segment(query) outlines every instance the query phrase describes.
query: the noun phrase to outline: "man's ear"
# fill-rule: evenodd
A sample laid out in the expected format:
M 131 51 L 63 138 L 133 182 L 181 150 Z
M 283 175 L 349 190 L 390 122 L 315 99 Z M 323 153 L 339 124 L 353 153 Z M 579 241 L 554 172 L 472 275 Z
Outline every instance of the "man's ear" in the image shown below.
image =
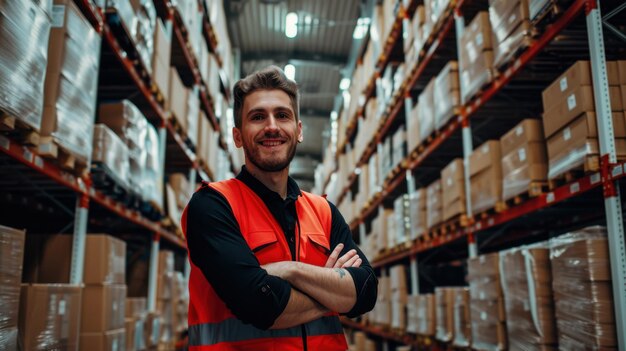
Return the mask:
M 239 128 L 235 127 L 233 127 L 232 130 L 233 140 L 237 148 L 241 148 L 243 145 L 241 133 L 241 131 Z
M 304 142 L 303 141 L 302 123 L 300 119 L 298 122 L 298 137 L 297 139 L 298 143 Z

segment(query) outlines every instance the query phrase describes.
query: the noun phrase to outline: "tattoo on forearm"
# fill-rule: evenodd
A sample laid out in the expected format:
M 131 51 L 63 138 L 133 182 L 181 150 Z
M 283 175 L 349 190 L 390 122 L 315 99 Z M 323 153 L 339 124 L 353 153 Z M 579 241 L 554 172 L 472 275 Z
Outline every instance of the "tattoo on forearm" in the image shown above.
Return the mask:
M 345 273 L 344 269 L 339 268 L 335 268 L 335 271 L 339 274 L 340 278 L 340 279 L 344 277 L 346 273 Z

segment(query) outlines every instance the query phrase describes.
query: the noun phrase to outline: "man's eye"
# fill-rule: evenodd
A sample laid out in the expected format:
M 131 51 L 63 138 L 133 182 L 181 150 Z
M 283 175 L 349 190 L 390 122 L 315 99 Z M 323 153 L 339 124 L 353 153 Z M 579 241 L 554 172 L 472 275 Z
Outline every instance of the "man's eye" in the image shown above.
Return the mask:
M 259 114 L 256 114 L 252 116 L 251 119 L 254 120 L 261 120 L 263 119 L 263 115 Z
M 289 114 L 287 113 L 279 113 L 278 112 L 277 117 L 282 119 L 289 118 Z

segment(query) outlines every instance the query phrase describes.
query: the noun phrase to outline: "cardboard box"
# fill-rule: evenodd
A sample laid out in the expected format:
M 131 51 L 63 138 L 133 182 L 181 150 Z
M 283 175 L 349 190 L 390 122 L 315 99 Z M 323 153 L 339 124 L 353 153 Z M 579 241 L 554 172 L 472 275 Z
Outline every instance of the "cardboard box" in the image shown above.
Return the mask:
M 189 91 L 184 85 L 175 67 L 171 67 L 169 73 L 169 86 L 168 97 L 169 105 L 172 116 L 184 132 L 186 133 L 187 129 L 187 107 Z
M 434 294 L 422 294 L 417 296 L 417 312 L 418 322 L 417 333 L 421 335 L 430 336 L 434 336 L 436 332 L 437 323 L 436 310 L 436 302 Z
M 470 157 L 470 175 L 472 211 L 476 213 L 495 207 L 496 203 L 502 200 L 502 170 L 500 144 L 498 140 L 492 140 L 486 142 L 474 150 Z
M 626 60 L 619 60 L 621 61 L 617 61 L 618 68 L 619 84 L 622 85 L 626 85 Z
M 400 302 L 396 300 L 391 300 L 391 313 L 392 317 L 391 322 L 391 327 L 393 328 L 406 329 L 406 302 Z
M 561 100 L 548 110 L 544 111 L 544 130 L 547 137 L 551 136 L 563 126 L 567 124 L 585 112 L 595 112 L 595 108 L 593 90 L 591 86 L 578 86 L 565 100 Z M 624 111 L 621 101 L 621 93 L 619 87 L 611 86 L 609 90 L 612 110 L 618 112 Z
M 462 88 L 462 102 L 467 102 L 484 86 L 491 82 L 493 78 L 494 55 L 492 49 L 478 54 L 472 63 L 465 66 L 460 70 L 460 81 Z
M 150 312 L 146 317 L 144 325 L 144 343 L 147 348 L 153 347 L 157 345 L 160 339 L 162 326 L 160 313 L 156 312 Z
M 521 146 L 535 142 L 545 142 L 545 139 L 543 131 L 542 121 L 537 119 L 525 119 L 501 137 L 500 142 L 501 154 L 506 155 L 516 150 Z
M 583 237 L 566 240 L 561 240 L 556 242 L 551 248 L 551 258 L 552 268 L 554 272 L 555 281 L 571 277 L 574 273 L 578 280 L 587 281 L 610 281 L 611 277 L 609 261 L 608 243 L 606 238 L 598 237 Z
M 80 338 L 80 345 L 81 349 L 99 351 L 116 351 L 124 348 L 126 344 L 126 331 L 123 327 L 122 329 L 93 333 L 81 333 Z
M 532 42 L 531 38 L 533 27 L 530 21 L 526 20 L 522 20 L 508 36 L 500 41 L 498 45 L 495 45 L 493 50 L 494 56 L 494 67 L 498 67 L 501 68 L 512 62 L 516 54 L 519 53 L 523 46 L 528 47 Z
M 411 230 L 410 231 L 411 239 L 416 239 L 427 231 L 427 220 L 428 216 L 427 212 L 426 189 L 420 188 L 411 194 L 409 198 L 410 206 L 409 204 Z
M 110 330 L 124 328 L 125 307 L 125 303 L 127 291 L 126 285 L 116 284 L 112 285 L 86 285 L 83 290 L 81 316 L 81 333 L 100 333 Z
M 441 173 L 442 187 L 442 193 L 443 221 L 444 221 L 466 212 L 466 204 L 465 183 L 463 159 L 459 158 L 453 160 L 450 164 L 443 169 Z
M 435 127 L 437 129 L 442 128 L 455 114 L 455 110 L 459 107 L 461 103 L 459 75 L 458 63 L 455 61 L 449 61 L 435 79 L 434 90 Z
M 160 19 L 157 19 L 154 34 L 154 48 L 152 60 L 152 77 L 154 82 L 165 99 L 164 109 L 169 109 L 169 95 L 168 97 L 169 91 L 170 67 L 171 51 L 172 43 L 171 39 L 172 35 L 171 30 L 168 31 L 162 23 Z
M 17 336 L 18 316 L 20 306 L 20 294 L 22 275 L 22 266 L 25 248 L 25 231 L 12 228 L 0 225 L 0 283 L 0 302 L 0 343 L 0 349 L 5 341 L 8 346 L 10 342 L 16 346 Z
M 584 61 L 578 61 L 569 68 L 542 92 L 542 98 L 544 111 L 547 111 L 561 101 L 566 99 L 577 89 L 582 86 L 592 86 L 593 84 L 591 72 L 590 61 L 582 60 Z M 618 64 L 616 61 L 607 61 L 607 75 L 609 86 L 618 86 L 620 82 Z
M 476 15 L 465 29 L 461 38 L 461 60 L 462 68 L 472 65 L 476 60 L 481 52 L 492 50 L 493 46 L 492 37 L 492 32 L 488 11 L 481 11 Z
M 442 222 L 443 215 L 442 210 L 442 190 L 441 179 L 438 179 L 429 185 L 427 189 L 427 228 L 432 228 Z
M 124 241 L 105 234 L 87 234 L 85 248 L 85 260 L 83 278 L 83 284 L 125 284 L 126 246 Z M 58 283 L 69 282 L 72 242 L 72 235 L 56 235 L 46 238 L 38 266 L 38 276 L 36 282 L 41 283 Z
M 407 149 L 409 153 L 416 149 L 420 144 L 422 140 L 420 136 L 420 120 L 419 116 L 420 108 L 417 102 L 416 101 L 414 105 L 405 103 L 405 113 L 407 132 Z
M 66 350 L 78 350 L 79 323 L 81 303 L 81 287 L 62 284 L 47 285 L 43 284 L 23 284 L 20 292 L 19 335 L 19 342 L 23 350 L 49 349 Z M 40 339 L 42 335 L 46 335 L 45 340 Z M 41 344 L 45 341 L 45 346 Z
M 498 319 L 498 302 L 491 300 L 470 300 L 471 318 L 472 348 L 480 350 L 506 350 L 508 345 L 506 323 Z
M 567 282 L 563 279 L 555 279 L 554 292 L 554 303 L 556 307 L 556 318 L 562 320 L 577 320 L 582 322 L 598 324 L 615 324 L 613 309 L 613 298 L 611 281 L 590 281 L 574 279 Z
M 436 313 L 437 324 L 436 329 L 436 339 L 441 341 L 448 342 L 452 341 L 454 337 L 454 310 L 455 296 L 453 288 L 439 287 L 435 288 L 436 306 L 437 306 Z
M 500 273 L 499 253 L 492 253 L 479 256 L 476 258 L 472 258 L 468 259 L 468 278 L 470 290 L 471 300 L 490 301 L 502 299 L 503 295 Z
M 434 88 L 435 80 L 433 77 L 427 85 L 418 98 L 418 105 L 419 109 L 418 114 L 419 121 L 418 122 L 420 143 L 425 141 L 430 134 L 434 132 L 435 124 L 434 95 Z
M 504 296 L 506 303 L 506 311 L 509 342 L 512 345 L 528 345 L 538 349 L 545 347 L 554 347 L 557 342 L 557 333 L 554 315 L 554 310 L 552 286 L 552 275 L 550 266 L 549 249 L 547 243 L 527 247 L 516 248 L 501 252 L 500 257 L 502 268 L 502 282 L 504 287 Z
M 491 0 L 489 3 L 489 13 L 490 23 L 494 33 L 496 43 L 501 43 L 505 39 L 524 21 L 529 21 L 529 9 L 527 0 L 518 0 L 514 1 L 500 0 Z M 498 44 L 494 46 L 497 48 Z
M 454 334 L 453 345 L 460 347 L 468 347 L 471 343 L 471 327 L 470 302 L 469 287 L 453 288 L 454 298 Z

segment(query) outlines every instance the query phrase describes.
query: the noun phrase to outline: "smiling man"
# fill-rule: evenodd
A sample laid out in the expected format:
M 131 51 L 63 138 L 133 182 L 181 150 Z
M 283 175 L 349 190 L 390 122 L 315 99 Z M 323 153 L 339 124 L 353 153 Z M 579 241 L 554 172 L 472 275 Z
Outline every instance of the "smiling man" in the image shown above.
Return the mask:
M 245 166 L 236 178 L 220 182 L 206 183 L 194 194 L 183 215 L 182 224 L 186 237 L 191 267 L 189 286 L 190 299 L 189 314 L 189 350 L 346 350 L 347 346 L 338 315 L 357 316 L 372 309 L 376 301 L 377 281 L 369 262 L 354 242 L 348 226 L 336 207 L 324 198 L 302 191 L 289 175 L 289 165 L 295 154 L 297 144 L 303 140 L 302 124 L 299 118 L 297 84 L 286 77 L 280 68 L 270 66 L 237 82 L 233 90 L 235 125 L 232 132 L 236 146 L 244 148 Z

